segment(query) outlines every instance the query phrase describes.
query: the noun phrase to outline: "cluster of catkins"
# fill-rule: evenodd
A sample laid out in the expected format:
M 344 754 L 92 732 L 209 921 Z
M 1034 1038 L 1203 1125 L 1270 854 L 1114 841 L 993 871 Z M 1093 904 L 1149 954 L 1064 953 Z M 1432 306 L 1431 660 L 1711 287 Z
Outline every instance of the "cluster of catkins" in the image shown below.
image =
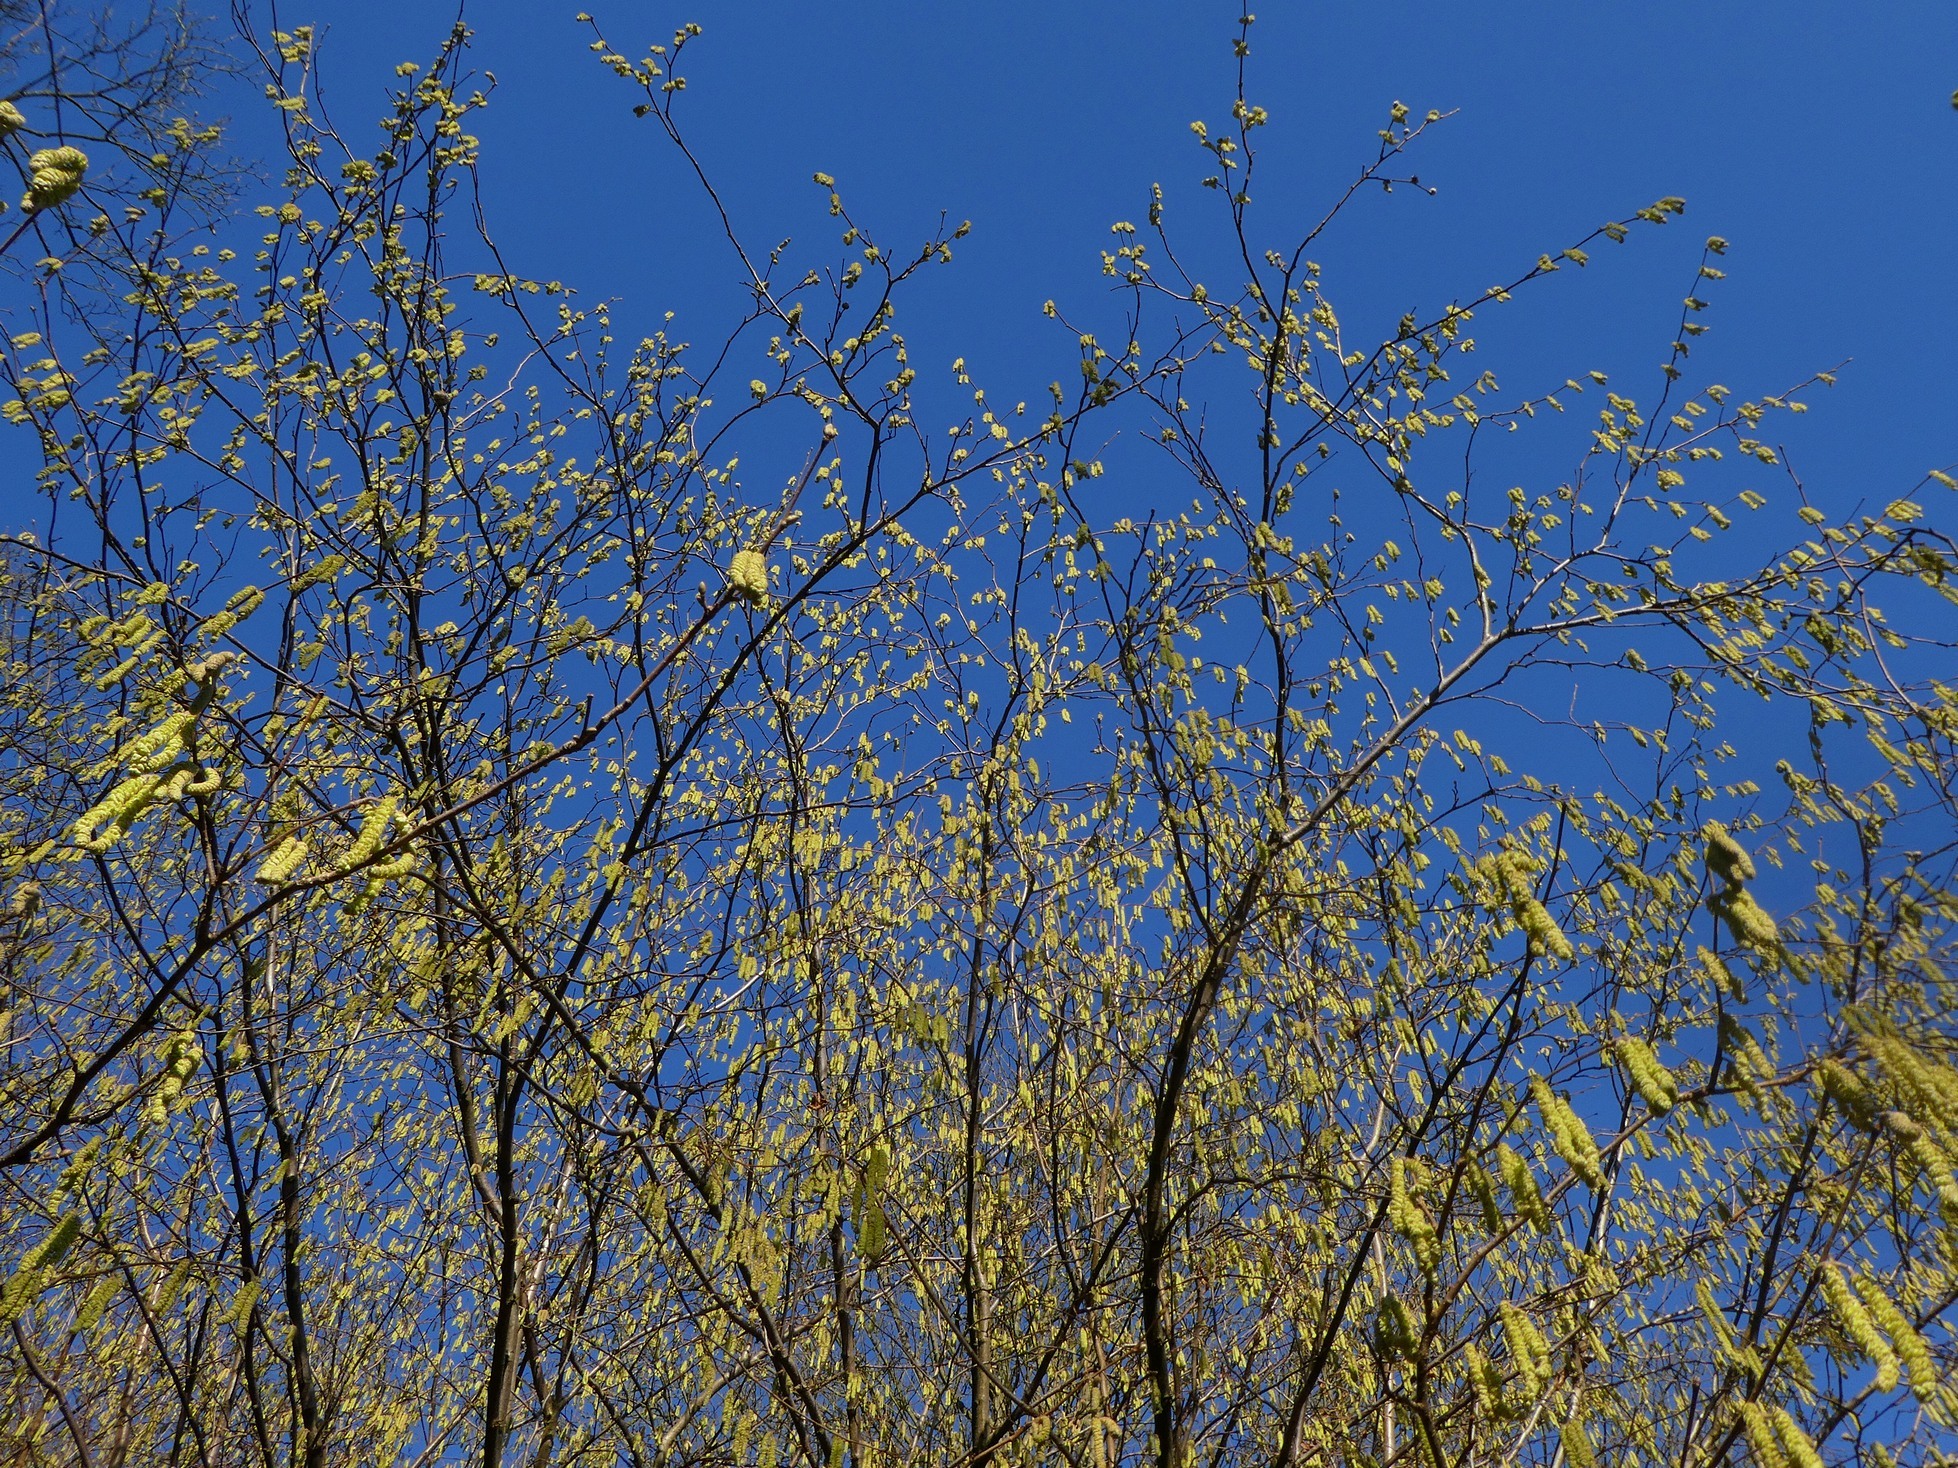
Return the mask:
M 1823 1295 L 1849 1340 L 1876 1368 L 1873 1385 L 1877 1391 L 1887 1393 L 1898 1385 L 1901 1369 L 1908 1367 L 1912 1391 L 1921 1398 L 1928 1398 L 1938 1378 L 1929 1346 L 1902 1310 L 1872 1279 L 1859 1278 L 1852 1284 L 1835 1263 L 1825 1263 L 1818 1273 Z
M 399 798 L 389 794 L 368 803 L 355 839 L 332 862 L 335 873 L 359 873 L 366 878 L 366 889 L 349 908 L 358 912 L 376 895 L 383 884 L 409 874 L 417 864 L 413 847 L 406 847 L 381 862 L 374 860 L 385 844 L 398 813 Z M 273 845 L 260 866 L 257 880 L 268 885 L 279 885 L 300 876 L 314 852 L 307 838 L 294 831 Z
M 1505 1300 L 1498 1308 L 1514 1380 L 1512 1388 L 1501 1367 L 1489 1359 L 1479 1347 L 1470 1343 L 1465 1352 L 1468 1379 L 1483 1415 L 1496 1420 L 1510 1420 L 1524 1416 L 1549 1388 L 1555 1377 L 1554 1358 L 1548 1340 L 1526 1311 Z
M 1679 1087 L 1676 1077 L 1658 1059 L 1653 1047 L 1643 1039 L 1626 1035 L 1618 1038 L 1612 1045 L 1616 1056 L 1625 1069 L 1637 1094 L 1644 1100 L 1654 1116 L 1663 1116 L 1678 1103 Z
M 195 1072 L 198 1062 L 197 1036 L 193 1030 L 186 1030 L 171 1035 L 163 1047 L 161 1058 L 163 1062 L 156 1090 L 152 1093 L 145 1107 L 145 1119 L 152 1125 L 163 1126 L 180 1103 L 188 1081 Z
M 77 148 L 63 145 L 34 151 L 30 156 L 28 187 L 20 205 L 24 210 L 37 211 L 58 206 L 76 193 L 83 183 L 89 163 L 87 156 Z M 26 124 L 26 117 L 12 101 L 0 101 L 0 140 L 22 131 Z
M 1952 1160 L 1958 1152 L 1958 1068 L 1938 1062 L 1907 1041 L 1894 1027 L 1863 1017 L 1858 1029 L 1877 1070 L 1877 1079 L 1867 1082 L 1840 1060 L 1826 1057 L 1818 1066 L 1814 1080 L 1851 1123 L 1867 1133 L 1883 1132 L 1896 1139 L 1935 1189 L 1946 1219 L 1958 1228 L 1958 1168 Z
M 1529 1085 L 1531 1096 L 1537 1105 L 1555 1150 L 1587 1184 L 1597 1188 L 1603 1184 L 1604 1178 L 1602 1153 L 1582 1120 L 1567 1100 L 1555 1093 L 1543 1077 L 1532 1075 Z
M 1773 952 L 1778 948 L 1778 929 L 1769 914 L 1756 903 L 1744 885 L 1756 876 L 1755 864 L 1747 850 L 1738 843 L 1722 823 L 1715 821 L 1706 824 L 1703 830 L 1707 867 L 1725 884 L 1709 901 L 1710 908 L 1724 919 L 1739 942 L 1758 951 Z
M 205 764 L 196 746 L 197 715 L 208 700 L 208 688 L 195 708 L 174 713 L 131 744 L 124 754 L 129 773 L 75 823 L 73 834 L 77 844 L 93 854 L 106 853 L 152 804 L 217 792 L 223 779 L 216 764 Z
M 60 1262 L 79 1234 L 81 1223 L 79 1214 L 71 1212 L 62 1218 L 40 1243 L 28 1251 L 17 1270 L 0 1285 L 0 1327 L 10 1326 L 39 1295 L 44 1285 L 44 1276 Z
M 1536 894 L 1533 881 L 1534 865 L 1529 858 L 1520 852 L 1504 849 L 1491 854 L 1479 864 L 1483 875 L 1499 887 L 1508 900 L 1516 921 L 1526 934 L 1531 952 L 1535 954 L 1547 953 L 1567 962 L 1574 956 L 1574 947 Z
M 1755 1462 L 1763 1468 L 1823 1468 L 1823 1461 L 1814 1443 L 1784 1408 L 1767 1406 L 1757 1401 L 1745 1400 L 1738 1404 L 1738 1413 Z
M 768 568 L 765 556 L 759 549 L 749 548 L 737 552 L 732 559 L 728 574 L 729 585 L 736 595 L 748 604 L 759 607 L 766 603 L 768 595 Z
M 1412 1195 L 1409 1188 L 1409 1160 L 1404 1157 L 1394 1157 L 1390 1172 L 1389 1221 L 1397 1234 L 1408 1241 L 1424 1274 L 1432 1278 L 1439 1268 L 1443 1251 L 1438 1230 L 1421 1205 Z
M 22 199 L 22 208 L 32 212 L 58 206 L 76 193 L 83 183 L 88 166 L 88 156 L 70 145 L 34 151 L 29 160 L 30 173 L 27 190 Z
M 1497 1147 L 1498 1167 L 1514 1202 L 1517 1212 L 1539 1232 L 1549 1232 L 1553 1221 L 1528 1161 L 1506 1142 Z

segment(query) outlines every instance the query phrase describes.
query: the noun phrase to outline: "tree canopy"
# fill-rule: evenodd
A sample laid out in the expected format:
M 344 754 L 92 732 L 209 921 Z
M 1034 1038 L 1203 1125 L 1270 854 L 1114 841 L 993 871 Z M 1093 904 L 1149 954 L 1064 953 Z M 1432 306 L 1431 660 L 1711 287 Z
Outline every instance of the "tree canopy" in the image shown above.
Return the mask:
M 1636 384 L 1558 364 L 1554 391 L 1509 388 L 1473 356 L 1512 297 L 1645 235 L 1677 240 L 1681 200 L 1639 206 L 1377 341 L 1348 333 L 1310 233 L 1270 239 L 1253 193 L 1264 108 L 1246 19 L 1226 118 L 1194 126 L 1213 220 L 1190 247 L 1162 193 L 1105 248 L 1106 297 L 1053 305 L 1053 387 L 1019 402 L 907 349 L 905 305 L 965 234 L 892 242 L 822 173 L 833 236 L 760 246 L 729 230 L 747 308 L 715 341 L 615 340 L 612 308 L 504 257 L 480 198 L 468 32 L 400 73 L 377 133 L 327 120 L 311 29 L 273 31 L 260 54 L 287 145 L 245 231 L 173 205 L 222 139 L 189 123 L 161 131 L 156 177 L 126 197 L 75 169 L 23 205 L 48 253 L 11 295 L 2 413 L 42 464 L 33 506 L 11 503 L 0 573 L 0 1272 L 0 1384 L 10 1461 L 97 1464 L 1249 1465 L 1942 1464 L 1957 1450 L 1958 1135 L 1953 480 L 1942 471 L 1847 507 L 1784 465 L 1773 426 L 1828 380 L 1752 393 L 1699 378 L 1691 351 L 1726 245 L 1695 248 L 1665 369 Z M 621 104 L 696 173 L 703 220 L 726 223 L 683 106 L 698 26 L 635 55 L 587 25 Z M 1407 174 L 1433 114 L 1395 103 L 1325 221 Z M 1511 487 L 1511 435 L 1565 435 L 1587 425 L 1565 470 Z

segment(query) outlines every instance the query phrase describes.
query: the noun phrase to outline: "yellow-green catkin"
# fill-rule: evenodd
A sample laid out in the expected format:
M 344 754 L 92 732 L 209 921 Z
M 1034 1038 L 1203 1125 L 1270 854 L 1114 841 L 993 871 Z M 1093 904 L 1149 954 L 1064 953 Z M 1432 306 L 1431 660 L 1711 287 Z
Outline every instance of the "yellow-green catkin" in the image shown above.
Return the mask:
M 380 850 L 398 804 L 397 797 L 390 795 L 373 802 L 369 807 L 355 839 L 338 863 L 339 869 L 343 871 L 355 869 L 367 862 Z
M 1746 1438 L 1753 1456 L 1760 1468 L 1794 1468 L 1788 1460 L 1767 1410 L 1758 1402 L 1747 1400 L 1739 1403 L 1737 1409 Z
M 1724 919 L 1737 941 L 1745 946 L 1765 952 L 1778 950 L 1778 929 L 1772 918 L 1748 893 L 1744 884 L 1755 877 L 1756 868 L 1751 856 L 1732 836 L 1724 825 L 1716 821 L 1704 825 L 1705 857 L 1709 870 L 1723 880 L 1724 886 L 1709 899 L 1708 908 Z
M 1858 1025 L 1880 1070 L 1910 1110 L 1908 1117 L 1898 1112 L 1885 1113 L 1880 1120 L 1904 1142 L 1910 1155 L 1930 1180 L 1947 1212 L 1958 1213 L 1958 1171 L 1954 1170 L 1951 1153 L 1958 1148 L 1958 1069 L 1934 1059 L 1890 1025 L 1871 1022 Z
M 164 1124 L 181 1099 L 190 1076 L 195 1072 L 199 1058 L 196 1037 L 192 1031 L 183 1031 L 171 1036 L 163 1050 L 163 1069 L 157 1088 L 152 1094 L 145 1110 L 146 1117 L 153 1126 Z
M 1480 1210 L 1482 1221 L 1486 1229 L 1492 1234 L 1501 1228 L 1503 1216 L 1495 1183 L 1485 1168 L 1471 1161 L 1467 1166 L 1466 1177 L 1467 1185 Z
M 115 1271 L 103 1276 L 84 1299 L 75 1319 L 75 1330 L 84 1333 L 93 1329 L 121 1287 L 121 1275 Z
M 1529 859 L 1518 852 L 1499 851 L 1486 858 L 1481 865 L 1485 876 L 1501 888 L 1510 905 L 1515 921 L 1525 932 L 1531 953 L 1547 953 L 1567 962 L 1574 956 L 1574 947 L 1535 893 Z
M 1717 821 L 1709 821 L 1703 827 L 1706 861 L 1709 869 L 1729 883 L 1735 885 L 1753 880 L 1756 874 L 1756 868 L 1749 852 L 1735 840 L 1725 825 Z
M 866 1258 L 874 1261 L 883 1254 L 887 1236 L 887 1218 L 881 1199 L 889 1170 L 890 1154 L 883 1146 L 872 1147 L 866 1162 L 861 1179 L 855 1191 L 853 1212 L 857 1227 L 857 1247 Z
M 159 772 L 173 763 L 179 752 L 185 749 L 195 721 L 195 715 L 189 710 L 179 710 L 131 743 L 123 753 L 124 762 L 132 774 Z
M 1677 1104 L 1679 1092 L 1677 1081 L 1670 1071 L 1660 1063 L 1652 1047 L 1644 1040 L 1630 1035 L 1618 1038 L 1615 1048 L 1617 1056 L 1627 1073 L 1635 1090 L 1655 1115 L 1663 1116 Z
M 758 607 L 766 603 L 768 595 L 768 569 L 766 559 L 760 550 L 749 548 L 735 553 L 729 568 L 728 579 L 729 585 L 736 595 L 749 604 Z
M 10 100 L 0 100 L 0 138 L 11 136 L 26 126 L 26 118 L 15 103 Z
M 1908 1372 L 1910 1389 L 1920 1400 L 1929 1400 L 1937 1387 L 1937 1378 L 1930 1348 L 1905 1314 L 1876 1281 L 1868 1277 L 1859 1277 L 1855 1283 L 1856 1291 Z
M 1411 1355 L 1418 1346 L 1419 1330 L 1413 1313 L 1400 1296 L 1389 1294 L 1382 1302 L 1375 1325 L 1375 1342 L 1382 1355 L 1390 1359 L 1397 1359 Z
M 1708 977 L 1719 991 L 1735 998 L 1744 998 L 1744 990 L 1741 982 L 1714 952 L 1702 946 L 1697 949 L 1697 958 Z
M 61 1262 L 80 1233 L 81 1219 L 78 1213 L 71 1212 L 65 1215 L 36 1247 L 22 1260 L 25 1268 L 40 1269 L 53 1268 Z
M 252 1313 L 261 1290 L 261 1282 L 256 1276 L 245 1281 L 240 1287 L 231 1308 L 226 1314 L 225 1319 L 233 1328 L 242 1331 L 248 1327 Z
M 0 1326 L 9 1325 L 21 1315 L 40 1293 L 46 1271 L 58 1265 L 79 1234 L 81 1223 L 79 1213 L 69 1213 L 63 1217 L 45 1237 L 25 1254 L 17 1271 L 0 1286 Z
M 1775 1407 L 1769 1414 L 1774 1429 L 1790 1462 L 1797 1468 L 1823 1468 L 1823 1461 L 1814 1443 L 1785 1408 Z
M 1574 1418 L 1563 1425 L 1560 1436 L 1566 1459 L 1574 1468 L 1594 1468 L 1596 1459 L 1593 1446 L 1583 1424 Z
M 1466 1347 L 1464 1359 L 1470 1385 L 1480 1410 L 1487 1417 L 1501 1419 L 1512 1415 L 1504 1394 L 1501 1372 L 1476 1345 L 1471 1344 Z
M 1738 942 L 1758 950 L 1772 950 L 1779 941 L 1778 928 L 1770 915 L 1758 905 L 1744 888 L 1730 887 L 1715 895 L 1709 902 L 1710 908 L 1724 919 Z
M 193 732 L 195 717 L 190 711 L 178 711 L 130 743 L 120 753 L 119 762 L 126 767 L 127 775 L 74 823 L 71 834 L 76 843 L 93 854 L 105 854 L 158 798 L 173 799 L 187 793 L 208 793 L 216 788 L 216 781 L 191 762 L 176 767 L 179 756 L 188 753 L 187 742 Z
M 1498 1166 L 1519 1214 L 1540 1231 L 1549 1232 L 1551 1225 L 1549 1212 L 1534 1175 L 1526 1159 L 1506 1143 L 1498 1147 Z
M 72 832 L 76 844 L 96 855 L 105 854 L 154 800 L 157 782 L 154 776 L 138 775 L 121 781 L 75 822 Z
M 1889 1131 L 1904 1143 L 1906 1153 L 1918 1167 L 1943 1201 L 1958 1197 L 1958 1172 L 1954 1172 L 1952 1162 L 1928 1127 L 1903 1112 L 1888 1111 L 1881 1118 Z
M 1438 1231 L 1426 1212 L 1410 1193 L 1407 1180 L 1407 1158 L 1395 1156 L 1390 1169 L 1389 1221 L 1395 1232 L 1409 1243 L 1423 1272 L 1432 1277 L 1439 1268 L 1442 1250 Z
M 1530 1390 L 1533 1398 L 1548 1389 L 1554 1377 L 1554 1365 L 1547 1340 L 1526 1312 L 1509 1302 L 1503 1302 L 1498 1306 L 1513 1364 L 1520 1381 Z
M 1897 1355 L 1838 1267 L 1832 1263 L 1825 1263 L 1818 1272 L 1818 1279 L 1825 1299 L 1846 1334 L 1861 1354 L 1874 1363 L 1877 1369 L 1873 1384 L 1877 1391 L 1887 1393 L 1898 1385 L 1900 1370 Z
M 261 866 L 258 875 L 258 881 L 271 885 L 286 881 L 304 865 L 309 851 L 307 843 L 298 836 L 289 836 L 270 852 Z
M 1825 1058 L 1816 1066 L 1815 1079 L 1825 1095 L 1839 1106 L 1847 1118 L 1860 1129 L 1868 1131 L 1875 1129 L 1878 1109 L 1876 1099 L 1862 1080 L 1845 1064 L 1833 1058 Z
M 1530 1091 L 1557 1152 L 1585 1182 L 1593 1187 L 1602 1186 L 1604 1179 L 1601 1152 L 1582 1121 L 1568 1102 L 1554 1092 L 1541 1076 L 1531 1076 Z
M 378 863 L 369 869 L 367 874 L 371 883 L 377 888 L 383 883 L 409 875 L 416 869 L 416 859 L 412 848 L 403 851 L 383 862 Z
M 1694 1294 L 1719 1359 L 1729 1366 L 1758 1375 L 1759 1363 L 1758 1354 L 1738 1335 L 1715 1296 L 1708 1280 L 1703 1276 L 1695 1283 Z
M 1910 1041 L 1892 1025 L 1867 1019 L 1857 1026 L 1880 1068 L 1919 1103 L 1919 1109 L 1929 1116 L 1942 1119 L 1946 1127 L 1958 1131 L 1958 1069 L 1938 1061 Z
M 78 149 L 68 146 L 38 150 L 30 155 L 28 187 L 22 201 L 22 208 L 32 211 L 58 206 L 72 196 L 82 185 L 88 166 L 88 157 Z

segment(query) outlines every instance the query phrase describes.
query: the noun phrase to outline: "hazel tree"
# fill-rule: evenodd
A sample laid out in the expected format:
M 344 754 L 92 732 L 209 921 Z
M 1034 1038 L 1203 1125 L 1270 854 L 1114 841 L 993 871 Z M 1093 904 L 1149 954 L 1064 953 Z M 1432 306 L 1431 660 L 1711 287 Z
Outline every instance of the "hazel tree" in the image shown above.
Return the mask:
M 1245 21 L 1230 119 L 1193 129 L 1224 236 L 1178 230 L 1160 190 L 1101 256 L 1115 295 L 1087 317 L 1051 305 L 1066 383 L 1015 405 L 911 355 L 901 312 L 965 232 L 887 243 L 822 173 L 833 246 L 730 247 L 748 307 L 714 344 L 615 339 L 612 309 L 515 269 L 484 225 L 466 31 L 400 77 L 377 136 L 340 128 L 320 104 L 313 32 L 275 31 L 262 54 L 289 151 L 249 241 L 113 218 L 86 245 L 128 282 L 121 310 L 62 311 L 63 272 L 12 323 L 4 414 L 40 446 L 42 512 L 7 535 L 0 755 L 4 1400 L 23 1462 L 1069 1464 L 1937 1464 L 1952 1454 L 1958 1108 L 1949 963 L 1958 693 L 1942 670 L 1953 585 L 1947 475 L 1848 514 L 1807 501 L 1772 436 L 1810 388 L 1752 398 L 1696 378 L 1690 353 L 1725 243 L 1706 242 L 1665 367 L 1643 386 L 1591 375 L 1517 395 L 1468 358 L 1511 297 L 1681 215 L 1661 199 L 1378 341 L 1350 336 L 1308 234 L 1272 245 L 1252 191 L 1261 128 Z M 585 21 L 628 106 L 727 218 L 680 108 L 697 26 L 633 56 Z M 1396 106 L 1327 223 L 1394 183 L 1436 116 Z M 1570 469 L 1503 493 L 1509 453 L 1595 407 Z

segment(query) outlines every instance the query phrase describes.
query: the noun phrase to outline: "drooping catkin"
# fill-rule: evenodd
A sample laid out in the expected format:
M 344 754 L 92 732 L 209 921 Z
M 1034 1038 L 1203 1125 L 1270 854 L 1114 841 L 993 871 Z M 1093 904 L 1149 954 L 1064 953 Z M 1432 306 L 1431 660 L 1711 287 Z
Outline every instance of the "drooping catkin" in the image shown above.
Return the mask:
M 155 774 L 141 773 L 123 780 L 76 821 L 71 830 L 75 843 L 93 854 L 105 854 L 157 797 L 159 781 Z
M 354 840 L 337 864 L 339 870 L 346 871 L 356 869 L 371 859 L 382 845 L 398 804 L 397 796 L 389 795 L 376 800 L 370 805 Z
M 1480 863 L 1484 875 L 1501 889 L 1509 903 L 1515 920 L 1526 936 L 1531 953 L 1547 953 L 1567 962 L 1574 956 L 1574 947 L 1536 894 L 1531 878 L 1532 869 L 1528 858 L 1515 851 L 1497 851 Z
M 186 755 L 196 716 L 189 711 L 179 710 L 131 742 L 119 754 L 127 774 L 76 821 L 70 831 L 75 843 L 93 854 L 105 854 L 149 807 L 160 798 L 176 798 L 186 793 L 200 793 L 188 787 L 206 778 L 194 761 L 173 769 L 182 754 Z
M 1748 851 L 1736 841 L 1724 824 L 1717 821 L 1708 821 L 1702 829 L 1705 842 L 1705 856 L 1708 867 L 1730 884 L 1738 884 L 1753 880 L 1756 875 L 1756 867 Z
M 1742 983 L 1713 951 L 1702 946 L 1697 949 L 1697 957 L 1705 973 L 1719 991 L 1735 998 L 1745 997 Z
M 1958 1174 L 1954 1174 L 1951 1159 L 1939 1144 L 1929 1128 L 1903 1112 L 1893 1110 L 1882 1113 L 1880 1118 L 1888 1129 L 1904 1143 L 1906 1153 L 1922 1172 L 1936 1191 L 1942 1196 L 1958 1190 Z
M 1503 1379 L 1500 1371 L 1477 1346 L 1470 1344 L 1465 1348 L 1465 1364 L 1470 1385 L 1480 1410 L 1487 1417 L 1501 1419 L 1511 1415 L 1503 1390 Z
M 182 1031 L 170 1037 L 163 1050 L 163 1069 L 157 1088 L 152 1094 L 145 1109 L 145 1117 L 153 1125 L 163 1125 L 180 1100 L 190 1077 L 195 1072 L 199 1057 L 195 1033 L 191 1031 Z
M 1709 900 L 1709 908 L 1724 919 L 1738 942 L 1758 950 L 1773 950 L 1779 941 L 1778 928 L 1769 914 L 1759 906 L 1744 888 L 1729 887 Z
M 1492 1233 L 1500 1229 L 1503 1217 L 1495 1184 L 1487 1170 L 1477 1163 L 1471 1162 L 1467 1165 L 1466 1180 L 1469 1189 L 1479 1207 L 1482 1220 L 1486 1229 Z
M 1411 1355 L 1418 1346 L 1419 1331 L 1413 1312 L 1398 1295 L 1389 1294 L 1382 1301 L 1375 1325 L 1375 1342 L 1382 1355 L 1390 1359 L 1399 1359 Z
M 1677 1103 L 1679 1091 L 1677 1080 L 1659 1061 L 1651 1045 L 1642 1039 L 1630 1035 L 1618 1038 L 1615 1047 L 1618 1058 L 1625 1068 L 1635 1090 L 1656 1116 L 1664 1116 Z
M 80 1213 L 70 1212 L 60 1219 L 46 1237 L 23 1258 L 23 1268 L 43 1269 L 57 1267 L 80 1233 L 81 1221 Z
M 1603 1184 L 1602 1154 L 1582 1121 L 1568 1102 L 1554 1092 L 1542 1077 L 1532 1075 L 1530 1083 L 1530 1093 L 1538 1108 L 1556 1151 L 1587 1184 L 1597 1188 Z
M 1785 1408 L 1777 1407 L 1770 1411 L 1771 1422 L 1788 1458 L 1796 1468 L 1824 1468 L 1823 1461 L 1814 1443 Z
M 79 1213 L 69 1213 L 63 1217 L 47 1235 L 24 1255 L 19 1268 L 0 1285 L 0 1326 L 10 1325 L 34 1302 L 43 1287 L 46 1271 L 58 1265 L 79 1233 L 81 1222 Z
M 32 212 L 54 207 L 69 199 L 82 186 L 88 166 L 88 156 L 70 145 L 35 151 L 29 157 L 29 182 L 21 207 Z
M 1855 1281 L 1856 1291 L 1883 1332 L 1908 1373 L 1910 1390 L 1921 1400 L 1928 1400 L 1935 1393 L 1937 1378 L 1930 1348 L 1903 1311 L 1873 1278 L 1862 1276 Z
M 178 711 L 132 742 L 123 753 L 123 760 L 131 773 L 151 773 L 160 771 L 174 762 L 179 752 L 187 748 L 187 741 L 193 729 L 195 717 L 190 711 Z
M 1791 1468 L 1767 1410 L 1759 1403 L 1749 1399 L 1737 1403 L 1737 1411 L 1752 1454 L 1759 1468 Z
M 1409 1243 L 1424 1274 L 1433 1276 L 1439 1267 L 1442 1250 L 1437 1229 L 1421 1206 L 1410 1194 L 1407 1183 L 1407 1158 L 1394 1157 L 1390 1170 L 1389 1221 L 1395 1232 Z
M 768 592 L 768 568 L 766 558 L 760 550 L 749 548 L 736 552 L 729 566 L 728 583 L 735 594 L 750 605 L 760 606 L 766 603 Z
M 119 1273 L 111 1272 L 103 1276 L 85 1298 L 76 1316 L 75 1327 L 77 1332 L 86 1333 L 98 1323 L 103 1313 L 121 1288 L 122 1278 Z
M 1818 1272 L 1818 1279 L 1825 1299 L 1846 1334 L 1861 1354 L 1876 1365 L 1875 1387 L 1880 1392 L 1887 1393 L 1895 1388 L 1899 1379 L 1899 1363 L 1896 1353 L 1837 1266 L 1826 1262 Z
M 1549 1232 L 1551 1225 L 1549 1212 L 1534 1175 L 1526 1159 L 1506 1143 L 1498 1147 L 1498 1165 L 1519 1214 L 1540 1231 Z
M 224 1316 L 225 1321 L 235 1329 L 242 1331 L 248 1328 L 251 1316 L 262 1287 L 260 1279 L 252 1276 L 240 1286 L 231 1308 Z
M 1845 1116 L 1861 1130 L 1870 1131 L 1875 1128 L 1878 1108 L 1876 1099 L 1862 1080 L 1845 1064 L 1833 1058 L 1824 1058 L 1816 1067 L 1815 1078 L 1824 1094 L 1841 1108 Z
M 309 849 L 307 843 L 299 836 L 288 836 L 266 857 L 258 873 L 258 880 L 269 885 L 285 882 L 305 863 Z
M 1554 1377 L 1554 1366 L 1548 1342 L 1526 1312 L 1505 1300 L 1498 1306 L 1513 1364 L 1520 1380 L 1531 1391 L 1532 1397 L 1539 1396 L 1548 1388 Z
M 1913 1112 L 1948 1139 L 1958 1134 L 1958 1070 L 1936 1060 L 1890 1025 L 1871 1021 L 1857 1026 L 1882 1074 L 1908 1099 Z

